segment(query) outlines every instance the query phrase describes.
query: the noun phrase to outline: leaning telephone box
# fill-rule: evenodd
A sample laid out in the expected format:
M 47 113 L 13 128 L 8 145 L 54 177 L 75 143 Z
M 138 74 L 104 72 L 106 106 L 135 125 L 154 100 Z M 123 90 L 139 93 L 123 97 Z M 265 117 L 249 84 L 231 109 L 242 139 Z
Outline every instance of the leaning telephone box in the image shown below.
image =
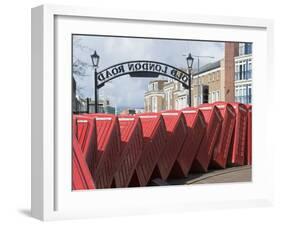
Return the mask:
M 167 137 L 166 130 L 163 118 L 161 114 L 155 113 L 144 113 L 136 115 L 140 118 L 143 132 L 144 144 L 143 150 L 136 168 L 136 173 L 140 186 L 146 186 L 149 182 L 153 172 L 160 157 L 160 156 L 166 145 Z
M 80 145 L 83 156 L 85 159 L 92 175 L 95 169 L 94 168 L 94 155 L 97 150 L 97 142 L 96 123 L 95 118 L 84 115 L 73 115 L 73 133 L 77 138 L 78 142 Z
M 245 164 L 250 165 L 252 165 L 252 105 L 248 105 L 250 104 L 246 105 L 248 111 L 247 128 L 247 146 L 245 156 Z
M 121 136 L 121 150 L 122 148 L 120 160 L 118 163 L 117 170 L 114 177 L 116 187 L 128 187 L 131 180 L 133 176 L 138 161 L 141 155 L 143 147 L 143 143 L 142 130 L 141 123 L 139 118 L 134 116 L 118 116 L 119 123 Z
M 112 185 L 115 172 L 116 172 L 117 164 L 120 160 L 121 155 L 120 134 L 119 123 L 117 118 L 115 115 L 107 114 L 85 114 L 84 117 L 94 118 L 96 122 L 97 134 L 97 151 L 94 152 L 94 165 L 93 178 L 95 182 L 96 188 L 110 188 Z
M 167 143 L 157 163 L 157 167 L 156 171 L 159 171 L 160 176 L 163 180 L 167 179 L 174 165 L 179 153 L 181 150 L 182 145 L 186 138 L 187 132 L 187 128 L 183 114 L 179 111 L 168 111 L 160 113 L 163 117 L 167 134 Z
M 187 125 L 187 136 L 186 136 L 180 151 L 178 155 L 175 163 L 169 177 L 172 178 L 177 178 L 189 176 L 188 175 L 191 167 L 195 157 L 199 149 L 202 140 L 205 134 L 206 130 L 206 125 L 203 114 L 198 108 L 188 107 L 180 111 L 183 113 L 186 125 Z
M 236 115 L 234 108 L 229 104 L 225 102 L 215 102 L 214 104 L 219 110 L 223 119 L 221 131 L 220 135 L 216 144 L 214 148 L 213 155 L 211 162 L 211 166 L 215 167 L 216 168 L 224 168 L 226 167 L 227 159 L 231 143 L 231 140 L 234 130 Z
M 80 144 L 79 143 L 75 134 L 73 134 L 72 149 L 73 149 L 72 156 L 72 166 L 73 164 L 72 173 L 72 189 L 75 190 L 94 189 L 95 187 L 91 174 L 83 155 Z
M 239 166 L 244 165 L 245 157 L 246 144 L 247 132 L 247 121 L 248 111 L 246 105 L 239 103 L 234 102 L 236 103 L 230 103 L 233 107 L 234 108 L 236 113 L 236 117 L 235 130 L 232 138 L 232 142 L 229 155 L 228 158 L 228 165 L 233 166 Z
M 201 142 L 200 147 L 192 165 L 191 171 L 194 172 L 207 172 L 212 156 L 215 145 L 219 137 L 222 124 L 222 117 L 219 110 L 218 109 L 215 105 L 209 104 L 204 104 L 199 106 L 199 108 L 203 114 L 205 120 L 207 124 L 206 134 L 205 135 Z

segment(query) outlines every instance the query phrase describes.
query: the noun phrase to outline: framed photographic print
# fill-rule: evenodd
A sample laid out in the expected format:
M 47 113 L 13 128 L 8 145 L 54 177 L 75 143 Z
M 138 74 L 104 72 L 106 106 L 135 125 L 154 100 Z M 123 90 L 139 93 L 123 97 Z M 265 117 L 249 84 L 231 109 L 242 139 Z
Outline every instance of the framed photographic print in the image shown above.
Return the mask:
M 265 106 L 266 98 L 262 93 L 273 81 L 270 58 L 272 54 L 272 32 L 273 26 L 271 21 L 258 19 L 167 14 L 108 11 L 72 7 L 45 5 L 32 9 L 32 216 L 44 220 L 167 212 L 200 209 L 254 206 L 271 204 L 272 198 L 272 179 L 266 175 L 272 167 L 272 154 L 266 136 L 268 128 L 265 120 L 268 116 Z

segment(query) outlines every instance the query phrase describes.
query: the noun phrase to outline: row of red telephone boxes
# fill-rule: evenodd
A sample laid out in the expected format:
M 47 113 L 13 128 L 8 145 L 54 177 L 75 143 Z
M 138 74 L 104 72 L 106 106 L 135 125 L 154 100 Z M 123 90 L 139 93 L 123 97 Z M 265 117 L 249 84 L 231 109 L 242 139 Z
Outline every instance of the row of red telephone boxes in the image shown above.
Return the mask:
M 85 189 L 144 186 L 148 185 L 154 177 L 163 179 L 187 177 L 190 172 L 206 172 L 211 168 L 224 168 L 231 166 L 251 165 L 252 155 L 252 106 L 239 103 L 216 102 L 212 104 L 204 104 L 197 107 L 190 107 L 180 110 L 170 110 L 157 113 L 145 113 L 133 115 L 117 116 L 109 114 L 85 114 L 73 116 L 73 160 L 72 185 L 74 190 Z

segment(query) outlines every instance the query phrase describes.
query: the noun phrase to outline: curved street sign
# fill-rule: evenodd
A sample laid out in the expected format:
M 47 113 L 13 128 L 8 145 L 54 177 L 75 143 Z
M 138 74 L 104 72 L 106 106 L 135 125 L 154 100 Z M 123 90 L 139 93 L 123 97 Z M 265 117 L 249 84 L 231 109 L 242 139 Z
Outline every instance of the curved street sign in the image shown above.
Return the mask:
M 117 64 L 107 68 L 97 73 L 97 83 L 96 88 L 101 88 L 107 82 L 121 76 L 129 74 L 132 77 L 157 77 L 161 75 L 171 78 L 181 83 L 187 90 L 189 87 L 189 74 L 177 68 L 167 64 L 159 62 L 153 61 L 149 61 L 140 60 L 136 61 L 130 61 Z

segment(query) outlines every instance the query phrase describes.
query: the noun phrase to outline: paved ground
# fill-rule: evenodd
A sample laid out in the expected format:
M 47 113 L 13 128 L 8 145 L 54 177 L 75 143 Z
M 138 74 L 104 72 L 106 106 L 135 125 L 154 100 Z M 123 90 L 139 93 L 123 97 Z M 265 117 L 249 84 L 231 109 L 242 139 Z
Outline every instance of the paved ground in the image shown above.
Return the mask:
M 154 186 L 155 185 L 173 185 L 194 184 L 199 184 L 214 183 L 218 183 L 239 182 L 247 182 L 251 181 L 252 177 L 252 170 L 251 166 L 241 166 L 237 167 L 233 167 L 225 169 L 217 170 L 212 170 L 207 173 L 203 174 L 192 174 L 185 178 L 181 179 L 168 180 L 167 182 L 157 179 L 153 181 Z

